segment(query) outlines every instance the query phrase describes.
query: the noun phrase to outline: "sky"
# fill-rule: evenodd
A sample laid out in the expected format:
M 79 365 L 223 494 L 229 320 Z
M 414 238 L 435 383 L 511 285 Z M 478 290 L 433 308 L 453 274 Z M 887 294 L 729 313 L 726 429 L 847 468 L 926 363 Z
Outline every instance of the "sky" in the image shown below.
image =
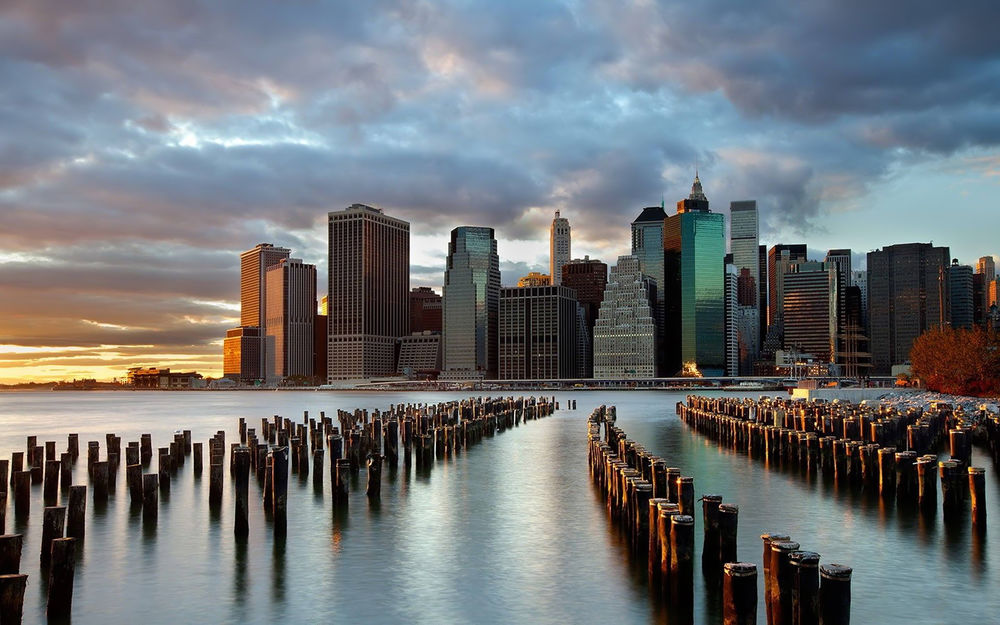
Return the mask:
M 697 168 L 714 211 L 726 213 L 732 200 L 758 200 L 762 243 L 806 243 L 815 257 L 831 248 L 850 247 L 861 267 L 867 251 L 895 243 L 934 241 L 966 265 L 1000 252 L 1000 37 L 1000 4 L 993 0 L 946 3 L 917 0 L 858 1 L 626 0 L 371 0 L 367 2 L 266 2 L 226 0 L 5 0 L 0 8 L 0 382 L 122 376 L 130 365 L 156 365 L 220 375 L 223 332 L 238 322 L 238 253 L 262 241 L 287 246 L 326 276 L 325 214 L 360 201 L 412 222 L 411 286 L 440 286 L 451 227 L 484 224 L 497 229 L 504 283 L 548 266 L 548 227 L 556 209 L 572 222 L 574 258 L 587 254 L 610 263 L 629 250 L 629 223 L 643 207 L 686 197 Z

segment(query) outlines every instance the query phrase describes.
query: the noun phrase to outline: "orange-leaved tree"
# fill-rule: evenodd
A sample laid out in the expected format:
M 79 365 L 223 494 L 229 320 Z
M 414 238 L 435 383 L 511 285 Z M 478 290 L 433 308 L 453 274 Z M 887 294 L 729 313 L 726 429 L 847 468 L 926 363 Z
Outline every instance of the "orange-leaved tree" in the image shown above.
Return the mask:
M 972 329 L 935 328 L 927 331 L 917 338 L 912 347 L 910 354 L 912 373 L 923 380 L 929 390 L 953 394 L 981 396 L 1000 396 L 1000 335 L 993 331 L 987 331 L 977 327 Z

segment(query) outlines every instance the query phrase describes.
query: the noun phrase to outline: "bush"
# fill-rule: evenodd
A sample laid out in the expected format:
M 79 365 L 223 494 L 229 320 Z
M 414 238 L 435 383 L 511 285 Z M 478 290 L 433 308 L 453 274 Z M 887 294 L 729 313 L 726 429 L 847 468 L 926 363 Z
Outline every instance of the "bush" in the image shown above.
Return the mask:
M 1000 336 L 996 332 L 975 328 L 970 330 L 964 329 L 941 328 L 925 331 L 914 343 L 910 355 L 912 373 L 923 381 L 929 390 L 951 394 L 981 396 L 1000 396 Z

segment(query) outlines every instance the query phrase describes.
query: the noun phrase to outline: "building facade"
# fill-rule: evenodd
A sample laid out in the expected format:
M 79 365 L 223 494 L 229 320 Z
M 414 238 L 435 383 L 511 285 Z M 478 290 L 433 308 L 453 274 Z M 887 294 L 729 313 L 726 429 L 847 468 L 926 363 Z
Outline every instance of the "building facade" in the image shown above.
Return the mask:
M 549 285 L 500 289 L 499 330 L 499 379 L 571 379 L 577 377 L 577 305 L 573 291 L 565 286 Z
M 463 226 L 452 229 L 443 288 L 443 368 L 451 377 L 483 377 L 494 380 L 497 376 L 498 317 L 500 288 L 499 256 L 493 228 Z
M 223 350 L 223 373 L 225 377 L 242 384 L 254 384 L 263 380 L 260 369 L 261 356 L 260 352 L 263 347 L 262 332 L 261 328 L 254 326 L 242 326 L 227 330 Z
M 301 259 L 283 259 L 268 269 L 266 275 L 267 308 L 264 328 L 267 348 L 267 379 L 272 382 L 295 376 L 311 380 L 313 376 L 316 304 L 316 265 L 303 263 Z
M 759 218 L 756 200 L 730 202 L 730 251 L 736 275 L 737 297 L 736 306 L 732 311 L 732 319 L 737 329 L 735 338 L 737 367 L 731 370 L 733 375 L 751 375 L 762 333 L 760 325 L 761 289 L 759 283 L 761 273 L 759 235 Z M 727 349 L 727 361 L 732 358 L 731 350 Z
M 253 333 L 246 333 L 246 340 L 241 340 L 241 358 L 250 358 L 254 360 L 239 364 L 239 371 L 247 373 L 247 380 L 262 380 L 266 377 L 268 357 L 265 341 L 264 327 L 266 320 L 266 272 L 271 267 L 290 257 L 290 249 L 282 247 L 277 247 L 269 243 L 259 243 L 253 249 L 240 253 L 240 327 L 259 327 L 258 339 L 261 344 L 255 348 L 250 347 L 248 343 L 253 337 Z M 231 365 L 234 370 L 237 366 Z
M 429 331 L 415 332 L 399 339 L 399 353 L 397 369 L 397 373 L 414 377 L 432 378 L 441 372 L 441 334 Z
M 410 322 L 409 327 L 410 333 L 436 332 L 441 333 L 443 324 L 443 310 L 442 297 L 429 287 L 418 287 L 410 290 L 409 299 Z
M 635 256 L 619 256 L 617 265 L 611 268 L 593 335 L 594 355 L 594 377 L 600 379 L 652 378 L 657 374 L 656 324 L 653 316 L 654 304 L 656 300 L 655 283 L 641 272 L 639 259 Z
M 394 374 L 397 339 L 406 334 L 409 323 L 409 270 L 410 234 L 408 222 L 386 215 L 382 210 L 361 204 L 355 204 L 343 210 L 330 212 L 328 216 L 328 320 L 329 330 L 328 361 L 328 380 L 361 379 Z
M 839 269 L 835 263 L 813 262 L 803 262 L 795 265 L 790 272 L 784 273 L 783 300 L 782 304 L 784 319 L 784 347 L 786 351 L 810 354 L 819 363 L 835 363 L 837 355 L 837 340 L 839 332 Z
M 656 324 L 657 357 L 657 366 L 663 366 L 661 356 L 664 348 L 665 334 L 665 320 L 666 308 L 664 298 L 665 291 L 663 231 L 666 214 L 662 205 L 645 207 L 631 225 L 631 252 L 639 261 L 641 273 L 651 279 L 654 284 L 653 318 Z M 663 374 L 658 369 L 657 374 Z
M 767 261 L 768 301 L 767 319 L 769 331 L 773 327 L 780 327 L 782 313 L 783 291 L 783 277 L 794 264 L 807 261 L 807 248 L 805 244 L 776 244 L 769 249 Z
M 973 268 L 969 265 L 959 265 L 956 258 L 949 268 L 948 274 L 950 301 L 950 315 L 951 327 L 956 328 L 971 329 L 974 324 Z
M 563 266 L 571 260 L 571 227 L 567 219 L 560 216 L 560 211 L 556 211 L 550 229 L 550 277 L 552 285 L 562 285 L 562 276 Z
M 944 326 L 948 320 L 947 306 L 949 301 L 947 273 L 950 257 L 948 247 L 936 247 L 928 243 L 912 243 L 887 246 L 867 254 L 868 323 L 874 375 L 889 375 L 893 365 L 908 363 L 912 343 L 920 334 L 930 328 Z
M 665 292 L 663 299 L 666 304 L 665 327 L 664 373 L 668 376 L 676 375 L 684 368 L 695 366 L 704 375 L 722 375 L 725 370 L 725 290 L 724 286 L 725 228 L 724 215 L 711 212 L 699 178 L 696 175 L 689 198 L 677 202 L 677 213 L 665 218 L 663 243 L 664 251 Z
M 529 272 L 528 274 L 519 278 L 517 285 L 519 287 L 540 286 L 544 286 L 556 284 L 551 275 L 537 272 Z
M 603 262 L 585 256 L 584 259 L 575 259 L 563 266 L 563 285 L 573 289 L 576 293 L 577 300 L 582 310 L 586 335 L 578 338 L 585 341 L 584 356 L 581 360 L 580 377 L 591 377 L 593 369 L 593 330 L 597 320 L 607 281 L 607 265 Z

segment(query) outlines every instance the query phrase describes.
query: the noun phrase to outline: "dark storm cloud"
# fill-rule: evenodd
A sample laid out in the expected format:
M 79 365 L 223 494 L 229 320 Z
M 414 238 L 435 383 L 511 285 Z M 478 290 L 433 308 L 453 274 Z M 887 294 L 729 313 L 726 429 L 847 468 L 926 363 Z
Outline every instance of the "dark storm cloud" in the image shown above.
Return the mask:
M 899 161 L 973 148 L 995 149 L 1000 139 L 995 113 L 1000 95 L 998 4 L 978 1 L 949 6 L 928 2 L 692 2 L 402 2 L 390 0 L 359 3 L 171 2 L 15 0 L 0 5 L 0 276 L 0 341 L 34 345 L 160 344 L 201 349 L 221 337 L 237 295 L 237 253 L 263 240 L 284 245 L 325 274 L 325 214 L 361 201 L 411 221 L 414 236 L 442 238 L 456 224 L 489 225 L 505 240 L 538 241 L 557 208 L 573 220 L 574 247 L 613 253 L 627 249 L 627 225 L 642 207 L 686 196 L 697 165 L 716 211 L 735 199 L 758 198 L 764 236 L 804 234 L 827 210 L 858 199 Z M 414 249 L 413 285 L 439 285 L 444 268 L 442 250 Z M 517 258 L 504 265 L 505 284 L 534 268 L 537 259 Z

